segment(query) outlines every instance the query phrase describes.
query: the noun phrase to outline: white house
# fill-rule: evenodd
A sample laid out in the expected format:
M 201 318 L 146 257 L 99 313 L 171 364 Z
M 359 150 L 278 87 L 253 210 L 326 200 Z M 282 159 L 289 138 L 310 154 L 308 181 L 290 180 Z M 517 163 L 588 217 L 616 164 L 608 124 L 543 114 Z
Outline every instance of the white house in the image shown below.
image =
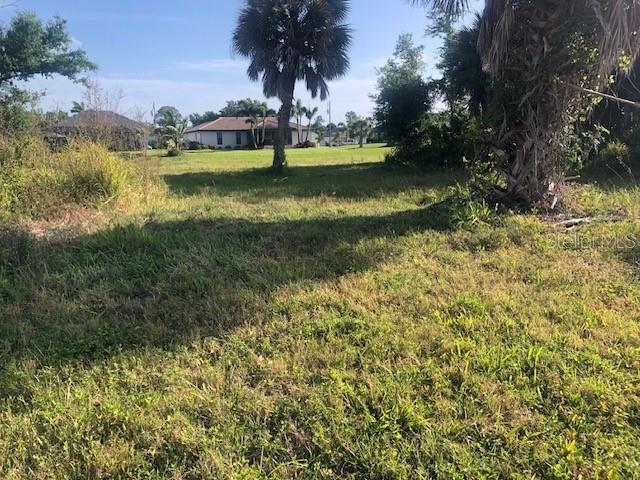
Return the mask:
M 249 117 L 222 117 L 216 120 L 192 127 L 185 133 L 185 141 L 194 142 L 220 149 L 228 149 L 248 147 L 253 145 L 251 134 L 251 127 L 248 121 Z M 257 143 L 272 146 L 277 135 L 278 125 L 278 117 L 267 117 L 264 123 L 260 120 L 254 129 L 257 139 Z M 301 127 L 301 138 L 298 139 L 297 125 L 290 122 L 287 134 L 287 146 L 293 146 L 305 141 L 307 137 L 307 127 Z M 313 133 L 309 132 L 309 141 L 316 141 Z M 264 130 L 264 139 L 262 138 Z

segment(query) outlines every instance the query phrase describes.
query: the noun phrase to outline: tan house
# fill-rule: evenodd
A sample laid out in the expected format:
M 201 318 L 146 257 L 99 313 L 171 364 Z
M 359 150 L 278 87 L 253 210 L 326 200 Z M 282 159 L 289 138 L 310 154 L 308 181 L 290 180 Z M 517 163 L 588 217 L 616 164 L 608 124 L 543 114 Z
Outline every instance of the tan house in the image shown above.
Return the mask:
M 144 149 L 147 145 L 147 138 L 151 127 L 143 123 L 137 122 L 115 112 L 105 111 L 87 110 L 61 121 L 47 129 L 45 135 L 48 140 L 56 144 L 64 144 L 72 138 L 84 138 L 103 143 L 110 149 L 116 151 L 130 151 Z
M 242 148 L 254 146 L 251 134 L 251 126 L 248 122 L 249 117 L 222 117 L 216 120 L 193 127 L 186 131 L 185 142 L 195 142 L 215 148 L 224 149 Z M 256 143 L 272 147 L 278 131 L 278 117 L 267 117 L 263 123 L 261 119 L 255 127 Z M 307 127 L 301 127 L 301 139 L 298 138 L 297 124 L 290 122 L 287 134 L 287 146 L 294 146 L 307 140 Z M 309 131 L 309 141 L 315 141 L 315 136 Z M 264 130 L 264 140 L 262 137 Z

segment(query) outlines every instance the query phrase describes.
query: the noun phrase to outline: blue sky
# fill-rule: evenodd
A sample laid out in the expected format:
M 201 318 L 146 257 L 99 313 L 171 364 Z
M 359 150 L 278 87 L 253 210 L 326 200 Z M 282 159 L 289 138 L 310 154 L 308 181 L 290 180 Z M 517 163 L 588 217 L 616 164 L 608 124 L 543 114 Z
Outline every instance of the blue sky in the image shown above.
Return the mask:
M 122 90 L 121 112 L 130 115 L 137 111 L 150 112 L 153 106 L 174 105 L 184 114 L 220 109 L 227 100 L 250 97 L 262 99 L 261 86 L 248 80 L 246 76 L 246 61 L 233 55 L 230 38 L 243 0 L 183 0 L 178 2 L 165 0 L 114 0 L 104 1 L 84 0 L 17 0 L 17 6 L 0 10 L 0 19 L 5 21 L 19 10 L 36 12 L 43 20 L 58 14 L 68 21 L 68 29 L 76 44 L 83 47 L 100 69 L 92 75 L 106 91 Z M 405 0 L 352 0 L 349 22 L 354 30 L 350 72 L 346 77 L 330 84 L 334 122 L 342 120 L 347 111 L 354 111 L 361 115 L 369 115 L 373 109 L 369 94 L 375 90 L 376 68 L 381 66 L 392 53 L 398 36 L 404 32 L 413 33 L 416 41 L 426 46 L 427 75 L 433 74 L 438 52 L 438 42 L 424 36 L 427 20 L 424 10 L 410 6 Z M 81 100 L 83 89 L 68 80 L 58 79 L 30 81 L 30 88 L 47 91 L 42 103 L 43 108 L 69 110 L 72 100 Z M 295 95 L 309 105 L 319 105 L 326 120 L 326 105 L 310 97 L 299 84 Z M 272 98 L 269 103 L 275 107 L 278 102 Z

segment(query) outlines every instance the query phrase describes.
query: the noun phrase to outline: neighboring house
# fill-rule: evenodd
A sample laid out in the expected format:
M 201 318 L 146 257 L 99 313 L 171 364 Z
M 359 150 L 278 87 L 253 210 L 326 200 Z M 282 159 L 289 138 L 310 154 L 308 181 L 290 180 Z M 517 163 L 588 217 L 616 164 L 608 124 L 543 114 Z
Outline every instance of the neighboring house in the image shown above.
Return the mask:
M 186 131 L 185 142 L 195 142 L 215 148 L 222 149 L 244 148 L 253 146 L 253 140 L 251 136 L 251 126 L 247 121 L 250 117 L 222 117 L 216 120 L 193 127 Z M 265 136 L 264 145 L 269 146 L 273 145 L 278 132 L 278 117 L 268 117 L 264 123 Z M 307 139 L 307 127 L 301 127 L 301 139 L 298 139 L 297 125 L 290 122 L 287 134 L 287 146 L 294 146 Z M 263 123 L 261 119 L 255 127 L 255 133 L 258 139 L 262 139 Z M 315 135 L 310 131 L 309 141 L 315 141 Z
M 59 122 L 48 128 L 45 133 L 45 137 L 56 144 L 68 142 L 71 138 L 85 138 L 103 143 L 111 150 L 118 151 L 127 151 L 140 150 L 146 148 L 150 127 L 143 123 L 137 122 L 114 112 L 106 111 L 86 110 Z

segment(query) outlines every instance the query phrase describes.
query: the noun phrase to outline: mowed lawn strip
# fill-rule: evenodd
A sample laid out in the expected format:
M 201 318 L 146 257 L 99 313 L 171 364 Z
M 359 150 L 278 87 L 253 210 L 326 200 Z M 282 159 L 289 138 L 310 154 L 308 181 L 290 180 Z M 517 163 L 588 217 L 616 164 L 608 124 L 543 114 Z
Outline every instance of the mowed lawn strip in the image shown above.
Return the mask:
M 531 215 L 511 215 L 473 229 L 457 227 L 429 206 L 445 198 L 464 176 L 461 172 L 427 172 L 383 166 L 385 147 L 289 150 L 290 168 L 282 177 L 266 173 L 272 152 L 194 152 L 177 159 L 154 160 L 164 193 L 150 205 L 133 205 L 84 233 L 38 238 L 16 234 L 0 245 L 0 478 L 264 479 L 517 478 L 523 479 L 638 478 L 640 470 L 640 229 L 637 221 L 590 225 L 567 233 Z M 587 214 L 637 215 L 640 196 L 637 186 L 572 186 L 572 197 Z

